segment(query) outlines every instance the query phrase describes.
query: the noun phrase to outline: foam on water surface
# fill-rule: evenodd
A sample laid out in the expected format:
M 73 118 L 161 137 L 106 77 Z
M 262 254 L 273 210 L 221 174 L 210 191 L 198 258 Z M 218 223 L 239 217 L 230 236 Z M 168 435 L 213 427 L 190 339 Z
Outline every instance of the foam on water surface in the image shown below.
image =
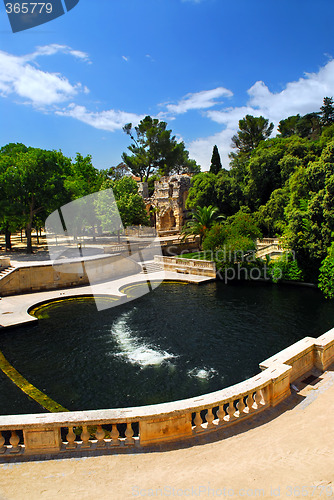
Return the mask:
M 133 364 L 138 364 L 142 367 L 155 365 L 159 365 L 168 360 L 175 358 L 174 355 L 150 345 L 135 335 L 128 323 L 131 315 L 133 311 L 129 311 L 122 314 L 118 320 L 112 325 L 111 330 L 114 339 L 116 340 L 119 351 L 116 355 L 125 358 Z

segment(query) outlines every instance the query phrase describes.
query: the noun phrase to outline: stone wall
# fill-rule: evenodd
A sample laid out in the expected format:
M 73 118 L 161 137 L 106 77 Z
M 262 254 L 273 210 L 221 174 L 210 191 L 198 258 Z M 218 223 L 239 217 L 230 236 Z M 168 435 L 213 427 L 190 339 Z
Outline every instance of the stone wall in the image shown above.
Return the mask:
M 140 272 L 142 267 L 130 258 L 127 258 L 122 255 L 117 254 L 112 256 L 106 256 L 88 259 L 83 262 L 79 260 L 52 265 L 52 262 L 38 265 L 19 267 L 15 269 L 0 280 L 0 296 L 7 296 L 39 291 L 56 289 L 81 285 L 89 285 L 91 281 L 93 283 L 101 282 Z

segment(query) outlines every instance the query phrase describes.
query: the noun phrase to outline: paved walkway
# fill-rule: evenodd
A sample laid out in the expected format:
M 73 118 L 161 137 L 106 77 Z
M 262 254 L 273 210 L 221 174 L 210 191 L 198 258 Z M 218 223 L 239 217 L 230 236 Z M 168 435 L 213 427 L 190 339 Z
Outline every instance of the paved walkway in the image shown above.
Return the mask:
M 130 283 L 139 283 L 148 281 L 161 281 L 165 280 L 185 282 L 199 284 L 211 281 L 214 279 L 203 276 L 164 271 L 151 272 L 146 274 L 140 273 L 122 278 L 117 279 L 104 282 L 93 286 L 86 286 L 60 289 L 52 291 L 44 291 L 35 293 L 4 297 L 0 301 L 0 327 L 8 327 L 20 324 L 27 324 L 38 320 L 29 315 L 27 311 L 37 304 L 52 300 L 61 299 L 73 296 L 102 295 L 108 295 L 126 298 L 119 290 Z
M 0 465 L 0 500 L 85 500 L 111 500 L 138 498 L 177 498 L 181 497 L 200 498 L 320 498 L 324 499 L 334 497 L 334 425 L 333 421 L 334 405 L 334 373 L 330 371 L 321 376 L 321 380 L 312 386 L 299 385 L 300 391 L 293 395 L 276 409 L 269 410 L 260 415 L 252 422 L 244 422 L 243 427 L 233 428 L 214 439 L 206 440 L 199 444 L 150 453 L 116 455 Z

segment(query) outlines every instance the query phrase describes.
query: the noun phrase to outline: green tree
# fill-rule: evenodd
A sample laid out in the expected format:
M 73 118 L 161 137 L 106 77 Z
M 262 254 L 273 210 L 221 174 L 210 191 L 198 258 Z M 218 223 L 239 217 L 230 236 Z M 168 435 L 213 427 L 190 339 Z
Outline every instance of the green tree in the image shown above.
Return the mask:
M 258 146 L 260 142 L 268 138 L 271 134 L 274 127 L 273 123 L 269 124 L 269 120 L 264 118 L 263 116 L 257 117 L 250 115 L 246 115 L 243 119 L 239 120 L 239 129 L 236 135 L 232 136 L 232 146 L 240 151 L 240 152 L 249 153 L 255 149 Z
M 68 161 L 69 173 L 65 183 L 67 189 L 71 195 L 71 199 L 76 199 L 93 193 L 99 190 L 101 186 L 103 178 L 103 173 L 101 173 L 93 166 L 91 154 L 84 157 L 78 152 L 73 163 L 69 162 Z
M 253 256 L 256 248 L 255 239 L 261 237 L 261 233 L 252 215 L 248 211 L 240 210 L 233 216 L 229 217 L 223 225 L 218 223 L 214 224 L 210 230 L 206 234 L 203 244 L 203 250 L 214 252 L 214 256 L 218 269 L 222 269 L 227 265 L 233 265 L 242 260 L 251 252 Z
M 103 192 L 99 195 L 97 205 L 97 216 L 101 223 L 103 230 L 108 231 L 117 231 L 119 236 L 121 227 L 114 227 L 115 221 L 119 221 L 118 214 L 119 213 L 123 227 L 142 224 L 148 226 L 149 220 L 143 199 L 138 193 L 138 187 L 136 182 L 130 177 L 124 177 L 114 181 L 108 180 L 103 183 L 102 189 L 107 189 L 112 188 L 117 207 L 110 205 L 110 197 L 107 192 L 104 197 Z M 116 208 L 119 209 L 117 213 Z
M 9 161 L 6 168 L 2 173 L 2 180 L 5 185 L 11 185 L 10 191 L 6 191 L 6 201 L 11 207 L 12 213 L 7 213 L 10 218 L 12 223 L 19 220 L 21 224 L 25 226 L 27 241 L 27 253 L 32 253 L 32 246 L 31 235 L 34 219 L 35 217 L 43 215 L 45 217 L 54 210 L 70 200 L 69 195 L 64 185 L 66 176 L 69 175 L 68 164 L 68 160 L 59 152 L 51 151 L 47 151 L 35 148 L 29 148 L 24 152 L 15 152 L 15 154 L 9 154 Z
M 147 181 L 151 174 L 158 172 L 162 175 L 169 175 L 173 173 L 194 172 L 198 172 L 199 168 L 194 160 L 189 160 L 189 154 L 185 149 L 184 142 L 177 142 L 175 136 L 172 136 L 172 131 L 167 129 L 167 123 L 151 117 L 147 116 L 133 129 L 131 122 L 123 127 L 124 132 L 130 136 L 132 143 L 128 148 L 132 154 L 130 155 L 123 153 L 122 158 L 133 174 L 139 176 L 141 180 Z
M 320 114 L 321 116 L 320 121 L 322 126 L 326 127 L 333 124 L 334 122 L 334 104 L 333 97 L 325 97 L 323 100 L 323 105 L 320 109 L 321 113 Z
M 273 237 L 278 234 L 281 235 L 286 226 L 285 208 L 289 199 L 289 192 L 287 188 L 281 188 L 275 190 L 271 193 L 270 197 L 266 204 L 260 206 L 258 210 L 254 215 L 263 233 L 268 237 Z
M 278 131 L 281 137 L 286 138 L 297 134 L 297 124 L 300 119 L 300 115 L 298 113 L 297 115 L 289 116 L 288 118 L 280 120 L 278 127 Z
M 306 168 L 300 167 L 291 177 L 289 182 L 290 188 L 290 199 L 286 209 L 287 225 L 283 234 L 289 247 L 294 251 L 299 264 L 304 272 L 305 278 L 314 282 L 316 281 L 320 263 L 326 256 L 327 249 L 331 244 L 334 231 L 334 209 L 333 205 L 334 187 L 334 139 L 331 139 L 323 150 L 319 159 L 309 164 Z
M 216 145 L 213 147 L 213 151 L 211 161 L 210 172 L 214 174 L 218 174 L 222 169 L 222 166 L 220 157 L 219 153 L 218 148 Z
M 197 209 L 193 211 L 192 215 L 192 219 L 186 223 L 181 232 L 185 238 L 188 235 L 200 235 L 200 247 L 202 246 L 202 242 L 207 232 L 217 219 L 222 217 L 218 215 L 218 208 L 211 205 L 203 207 L 197 207 Z
M 201 172 L 193 177 L 191 181 L 191 185 L 186 202 L 186 207 L 193 210 L 197 207 L 213 206 L 217 206 L 217 195 L 215 187 L 216 187 L 217 177 L 216 175 L 210 172 Z
M 328 299 L 334 299 L 334 243 L 332 243 L 330 248 L 327 251 L 327 255 L 321 263 L 320 271 L 319 275 L 318 284 L 319 289 L 323 292 L 324 296 Z
M 300 137 L 314 140 L 318 139 L 321 133 L 321 124 L 319 114 L 320 113 L 314 112 L 313 113 L 309 113 L 301 117 L 298 121 L 296 125 L 297 133 Z

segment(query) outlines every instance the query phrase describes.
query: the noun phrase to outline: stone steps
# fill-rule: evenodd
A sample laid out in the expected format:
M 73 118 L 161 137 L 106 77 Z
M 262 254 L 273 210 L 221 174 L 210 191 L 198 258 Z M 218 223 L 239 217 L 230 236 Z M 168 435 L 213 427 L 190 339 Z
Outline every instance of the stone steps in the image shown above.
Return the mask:
M 5 268 L 0 268 L 0 281 L 3 278 L 15 269 L 15 267 L 13 266 L 9 266 Z
M 163 268 L 160 264 L 153 261 L 151 262 L 146 262 L 142 264 L 142 270 L 140 274 L 149 274 L 162 271 L 163 269 Z

